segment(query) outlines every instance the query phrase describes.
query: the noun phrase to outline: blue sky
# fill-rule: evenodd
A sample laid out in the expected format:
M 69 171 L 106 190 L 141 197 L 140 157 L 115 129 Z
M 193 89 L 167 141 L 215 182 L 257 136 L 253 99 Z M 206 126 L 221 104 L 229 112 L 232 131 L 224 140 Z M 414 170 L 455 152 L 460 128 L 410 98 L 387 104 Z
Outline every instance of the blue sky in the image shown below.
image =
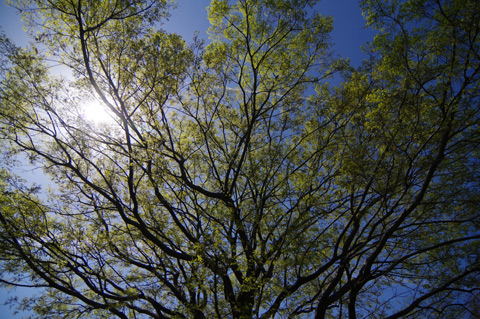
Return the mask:
M 332 35 L 335 51 L 343 57 L 350 57 L 354 65 L 359 65 L 364 57 L 360 49 L 365 42 L 371 40 L 374 34 L 372 31 L 364 28 L 364 21 L 358 4 L 358 0 L 321 0 L 318 8 L 319 12 L 326 15 L 330 15 L 334 17 L 334 28 Z M 194 32 L 198 31 L 203 38 L 207 39 L 206 31 L 209 25 L 207 18 L 207 12 L 206 8 L 209 4 L 209 0 L 179 0 L 178 9 L 174 11 L 171 18 L 163 27 L 168 31 L 175 32 L 183 36 L 189 43 L 193 37 Z M 20 18 L 15 9 L 8 7 L 0 0 L 0 26 L 8 35 L 12 39 L 18 44 L 27 42 L 28 38 L 22 28 Z
M 319 12 L 326 15 L 330 15 L 334 17 L 334 28 L 332 36 L 336 53 L 343 57 L 349 57 L 353 65 L 358 66 L 364 57 L 361 50 L 361 46 L 367 41 L 372 41 L 374 33 L 370 30 L 364 29 L 364 22 L 357 0 L 323 0 L 318 7 Z M 172 14 L 172 18 L 162 27 L 168 31 L 177 33 L 183 36 L 187 42 L 191 42 L 194 32 L 198 31 L 200 36 L 205 39 L 209 39 L 206 33 L 208 26 L 207 13 L 206 8 L 209 4 L 209 0 L 179 0 L 178 8 Z M 20 18 L 15 9 L 8 7 L 0 0 L 0 26 L 3 30 L 16 44 L 23 45 L 28 42 L 28 38 L 22 28 Z M 3 305 L 7 297 L 7 292 L 0 288 L 0 319 L 21 318 L 21 315 L 13 316 L 13 311 Z M 25 289 L 19 289 L 16 293 L 25 293 Z

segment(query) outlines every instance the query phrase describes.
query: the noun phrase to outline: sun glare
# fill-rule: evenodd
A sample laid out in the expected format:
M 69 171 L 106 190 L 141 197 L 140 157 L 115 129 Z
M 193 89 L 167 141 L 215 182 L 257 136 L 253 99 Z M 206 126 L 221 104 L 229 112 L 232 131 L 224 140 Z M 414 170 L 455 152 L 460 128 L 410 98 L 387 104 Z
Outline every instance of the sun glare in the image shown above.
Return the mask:
M 113 121 L 112 115 L 108 111 L 106 106 L 101 102 L 95 99 L 93 99 L 86 102 L 83 106 L 83 112 L 86 120 L 96 123 L 108 123 Z

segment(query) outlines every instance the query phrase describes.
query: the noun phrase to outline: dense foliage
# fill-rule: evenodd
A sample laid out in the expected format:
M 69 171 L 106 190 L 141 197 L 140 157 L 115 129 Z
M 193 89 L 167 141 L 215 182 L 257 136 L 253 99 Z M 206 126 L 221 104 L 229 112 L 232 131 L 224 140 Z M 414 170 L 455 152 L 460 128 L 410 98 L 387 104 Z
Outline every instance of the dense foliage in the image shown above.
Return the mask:
M 0 173 L 0 271 L 3 286 L 35 286 L 40 294 L 20 304 L 22 309 L 33 309 L 37 318 L 479 318 L 480 290 L 480 145 L 480 2 L 473 0 L 362 0 L 367 25 L 378 31 L 362 66 L 355 69 L 332 55 L 329 35 L 333 19 L 316 13 L 313 0 L 212 0 L 209 9 L 211 41 L 206 46 L 198 39 L 188 46 L 180 36 L 163 32 L 159 25 L 173 5 L 168 0 L 101 0 L 27 0 L 10 2 L 19 6 L 36 42 L 30 49 L 17 47 L 3 36 L 1 40 L 0 121 L 2 152 L 7 159 L 23 156 L 49 175 L 55 186 L 47 193 L 21 182 L 7 161 Z M 99 124 L 82 116 L 82 104 L 95 97 L 109 110 L 113 120 Z M 52 60 L 71 71 L 72 76 L 62 78 L 51 74 Z

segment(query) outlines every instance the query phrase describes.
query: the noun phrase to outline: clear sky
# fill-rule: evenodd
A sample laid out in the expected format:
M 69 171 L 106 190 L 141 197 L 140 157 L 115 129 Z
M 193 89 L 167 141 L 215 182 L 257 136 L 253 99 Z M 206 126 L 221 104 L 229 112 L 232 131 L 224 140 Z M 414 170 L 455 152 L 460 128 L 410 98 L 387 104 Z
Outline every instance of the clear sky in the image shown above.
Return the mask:
M 358 0 L 323 0 L 318 7 L 318 11 L 322 14 L 334 16 L 334 29 L 332 33 L 333 43 L 335 44 L 334 49 L 340 56 L 350 58 L 354 66 L 358 66 L 364 57 L 361 50 L 361 46 L 366 42 L 372 40 L 374 33 L 370 30 L 364 29 L 364 21 L 358 4 Z M 177 33 L 184 37 L 187 42 L 191 42 L 194 32 L 198 31 L 200 36 L 206 40 L 209 40 L 206 31 L 209 25 L 207 18 L 207 13 L 206 8 L 209 4 L 209 0 L 178 0 L 178 7 L 172 14 L 170 20 L 162 27 L 168 31 Z M 10 39 L 19 45 L 23 45 L 28 42 L 28 38 L 22 28 L 22 24 L 20 18 L 15 9 L 8 7 L 0 0 L 0 26 Z M 7 319 L 20 318 L 21 315 L 13 316 L 12 311 L 3 305 L 8 295 L 5 290 L 0 289 L 0 319 Z M 17 293 L 23 293 L 25 289 L 19 289 Z

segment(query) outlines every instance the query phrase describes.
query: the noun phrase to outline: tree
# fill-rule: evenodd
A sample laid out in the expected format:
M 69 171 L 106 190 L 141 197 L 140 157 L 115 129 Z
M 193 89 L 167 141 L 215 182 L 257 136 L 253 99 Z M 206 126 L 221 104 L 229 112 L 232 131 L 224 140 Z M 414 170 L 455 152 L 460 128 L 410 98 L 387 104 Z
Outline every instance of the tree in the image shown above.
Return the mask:
M 9 171 L 2 171 L 0 225 L 2 283 L 6 285 L 23 285 L 42 288 L 41 296 L 28 302 L 39 317 L 47 318 L 402 318 L 457 317 L 474 314 L 480 281 L 479 142 L 480 26 L 478 1 L 448 0 L 362 1 L 367 23 L 379 31 L 369 48 L 370 56 L 358 70 L 332 57 L 330 50 L 332 19 L 313 12 L 316 1 L 302 0 L 283 1 L 213 0 L 209 8 L 211 42 L 205 47 L 199 39 L 189 46 L 177 35 L 164 33 L 157 25 L 170 9 L 169 1 L 67 1 L 31 0 L 21 8 L 27 23 L 37 33 L 38 48 L 21 49 L 2 39 L 5 72 L 0 85 L 2 142 L 9 154 L 24 154 L 50 176 L 57 186 L 46 196 L 22 185 Z M 111 112 L 114 121 L 99 126 L 81 117 L 81 103 L 94 94 Z M 74 80 L 50 76 L 47 60 L 53 58 L 72 71 Z M 328 85 L 328 77 L 340 72 L 345 80 L 337 86 Z

